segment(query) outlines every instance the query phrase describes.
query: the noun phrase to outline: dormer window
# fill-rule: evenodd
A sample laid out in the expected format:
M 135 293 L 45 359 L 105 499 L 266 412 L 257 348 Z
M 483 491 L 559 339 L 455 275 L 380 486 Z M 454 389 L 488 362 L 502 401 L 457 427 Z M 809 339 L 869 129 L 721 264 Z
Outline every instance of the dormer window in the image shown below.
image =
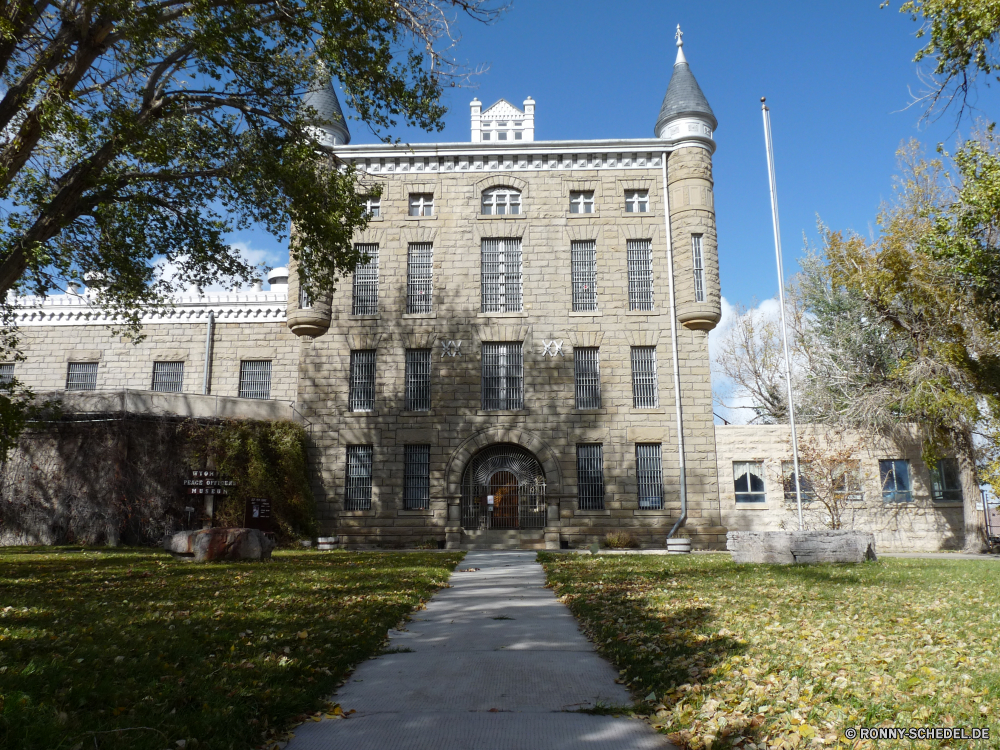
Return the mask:
M 521 193 L 513 188 L 503 187 L 497 187 L 484 191 L 482 195 L 482 215 L 516 215 L 521 213 Z
M 594 213 L 594 191 L 575 191 L 570 193 L 570 214 L 590 214 Z
M 648 190 L 634 190 L 632 191 L 626 191 L 625 195 L 626 209 L 626 213 L 645 213 L 649 211 Z
M 409 216 L 414 217 L 428 217 L 433 216 L 433 194 L 427 193 L 411 193 L 409 196 Z

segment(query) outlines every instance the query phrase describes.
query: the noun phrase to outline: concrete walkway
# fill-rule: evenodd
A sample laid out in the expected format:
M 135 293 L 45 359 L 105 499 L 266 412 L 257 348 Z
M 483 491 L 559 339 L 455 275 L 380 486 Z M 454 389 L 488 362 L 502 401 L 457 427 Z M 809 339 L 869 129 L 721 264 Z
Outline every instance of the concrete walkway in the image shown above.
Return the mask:
M 345 711 L 356 710 L 349 718 L 307 723 L 297 728 L 286 750 L 660 750 L 674 747 L 643 721 L 577 713 L 599 704 L 614 706 L 632 704 L 628 691 L 614 681 L 618 673 L 600 657 L 580 631 L 573 616 L 544 585 L 544 573 L 533 552 L 503 551 L 470 551 L 451 578 L 451 588 L 440 591 L 423 611 L 416 612 L 405 631 L 390 631 L 390 648 L 410 651 L 385 655 L 361 664 L 335 697 Z

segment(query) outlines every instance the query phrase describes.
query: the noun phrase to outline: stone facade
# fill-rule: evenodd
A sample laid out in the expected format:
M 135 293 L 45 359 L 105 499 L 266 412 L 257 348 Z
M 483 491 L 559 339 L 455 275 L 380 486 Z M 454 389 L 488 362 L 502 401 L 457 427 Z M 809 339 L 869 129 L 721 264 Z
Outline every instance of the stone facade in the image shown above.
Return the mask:
M 876 445 L 858 435 L 833 433 L 822 427 L 807 425 L 799 428 L 800 444 L 810 443 L 822 451 L 838 452 L 849 450 L 859 463 L 861 498 L 844 503 L 843 528 L 869 532 L 875 536 L 877 552 L 934 551 L 944 549 L 961 549 L 964 541 L 963 505 L 961 501 L 945 502 L 933 500 L 931 473 L 922 460 L 920 434 L 915 428 L 899 441 Z M 715 427 L 722 523 L 732 531 L 798 530 L 797 506 L 793 490 L 786 494 L 782 478 L 782 462 L 792 461 L 790 430 L 787 425 L 751 426 L 728 425 Z M 882 460 L 902 460 L 908 462 L 912 493 L 910 502 L 884 503 L 879 466 Z M 760 462 L 763 467 L 765 498 L 763 503 L 737 503 L 734 482 L 734 462 Z M 822 529 L 828 524 L 829 515 L 816 500 L 804 504 L 805 529 Z

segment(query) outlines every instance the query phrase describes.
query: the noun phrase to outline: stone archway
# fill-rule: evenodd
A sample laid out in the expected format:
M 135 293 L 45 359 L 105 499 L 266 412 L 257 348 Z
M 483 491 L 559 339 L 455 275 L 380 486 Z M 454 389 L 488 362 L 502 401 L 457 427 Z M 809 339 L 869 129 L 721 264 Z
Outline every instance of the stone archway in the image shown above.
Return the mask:
M 563 490 L 563 477 L 557 454 L 540 438 L 532 432 L 521 428 L 490 427 L 475 434 L 464 441 L 453 453 L 448 462 L 445 474 L 446 492 L 452 503 L 457 503 L 462 491 L 461 485 L 463 474 L 471 458 L 482 449 L 498 443 L 509 443 L 517 445 L 532 453 L 542 467 L 547 485 L 547 493 L 550 497 L 554 495 L 558 496 Z
M 520 445 L 509 443 L 495 443 L 482 449 L 472 456 L 465 466 L 462 477 L 461 516 L 463 528 L 468 531 L 494 529 L 514 530 L 543 529 L 546 523 L 546 485 L 544 468 L 535 455 Z

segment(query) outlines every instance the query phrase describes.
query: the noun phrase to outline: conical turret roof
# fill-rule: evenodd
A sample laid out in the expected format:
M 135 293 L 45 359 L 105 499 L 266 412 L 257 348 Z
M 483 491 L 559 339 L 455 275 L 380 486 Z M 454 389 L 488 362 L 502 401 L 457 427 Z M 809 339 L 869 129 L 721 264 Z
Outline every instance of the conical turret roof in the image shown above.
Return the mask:
M 331 79 L 321 70 L 317 75 L 313 85 L 304 95 L 302 101 L 303 106 L 312 108 L 316 113 L 318 121 L 317 127 L 325 132 L 333 140 L 342 144 L 348 144 L 351 138 L 341 106 Z
M 659 138 L 664 126 L 671 120 L 681 117 L 698 117 L 709 121 L 713 130 L 717 128 L 718 122 L 705 96 L 696 80 L 684 55 L 682 37 L 678 26 L 678 53 L 671 77 L 654 130 L 655 135 Z

